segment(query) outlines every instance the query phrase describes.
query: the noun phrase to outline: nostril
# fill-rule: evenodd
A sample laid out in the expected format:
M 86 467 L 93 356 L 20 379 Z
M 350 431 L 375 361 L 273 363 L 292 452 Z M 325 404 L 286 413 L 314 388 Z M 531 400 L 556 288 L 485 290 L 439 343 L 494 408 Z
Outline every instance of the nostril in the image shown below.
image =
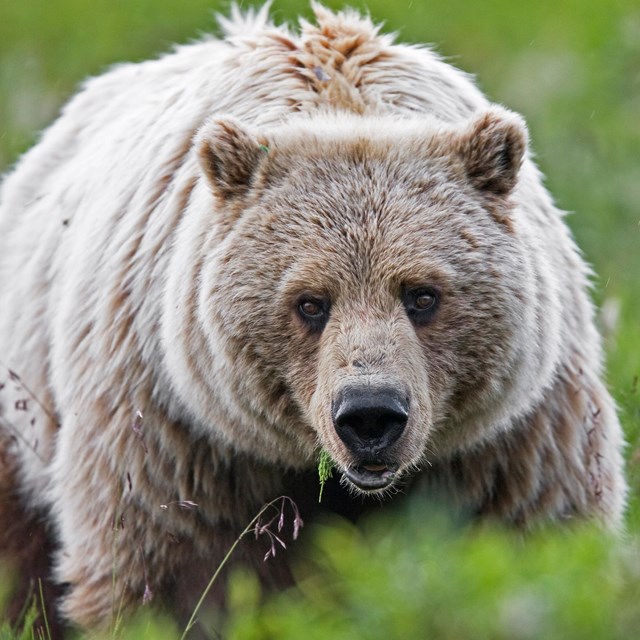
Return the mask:
M 344 443 L 351 447 L 369 447 L 382 448 L 388 446 L 397 440 L 403 432 L 407 422 L 409 413 L 409 404 L 407 398 L 393 389 L 352 388 L 343 390 L 336 403 L 333 417 L 335 430 Z
M 407 419 L 407 414 L 399 411 L 394 411 L 387 408 L 368 407 L 363 409 L 353 409 L 339 413 L 336 419 L 336 425 L 339 430 L 353 430 L 361 439 L 372 440 L 379 439 L 388 431 L 398 426 L 404 429 Z

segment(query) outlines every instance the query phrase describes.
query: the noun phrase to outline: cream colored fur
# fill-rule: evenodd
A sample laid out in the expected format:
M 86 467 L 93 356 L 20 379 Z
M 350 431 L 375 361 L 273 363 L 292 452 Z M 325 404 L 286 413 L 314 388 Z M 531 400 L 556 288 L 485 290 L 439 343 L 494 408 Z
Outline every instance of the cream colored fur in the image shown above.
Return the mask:
M 181 47 L 157 60 L 118 67 L 87 83 L 2 184 L 0 207 L 0 362 L 15 371 L 41 403 L 17 408 L 26 391 L 20 384 L 7 385 L 0 395 L 1 425 L 21 437 L 12 443 L 25 503 L 47 509 L 58 545 L 54 576 L 71 587 L 62 607 L 68 619 L 90 628 L 110 621 L 114 600 L 126 606 L 141 603 L 146 586 L 183 613 L 230 543 L 263 503 L 286 491 L 291 473 L 313 471 L 319 446 L 325 447 L 343 470 L 353 462 L 331 423 L 331 399 L 345 383 L 403 385 L 413 398 L 406 433 L 394 449 L 402 478 L 418 491 L 442 490 L 464 510 L 522 525 L 586 515 L 618 528 L 624 504 L 620 429 L 612 400 L 601 380 L 601 348 L 588 295 L 588 271 L 527 152 L 527 133 L 520 118 L 487 102 L 469 78 L 424 48 L 394 44 L 366 19 L 350 11 L 334 14 L 316 5 L 317 26 L 303 22 L 299 35 L 268 23 L 267 10 L 222 21 L 228 36 Z M 432 324 L 417 330 L 407 319 L 397 295 L 405 284 L 427 280 L 443 289 L 441 307 Z M 321 337 L 309 336 L 294 318 L 296 294 L 321 291 L 332 298 L 331 317 Z M 194 501 L 198 507 L 181 510 L 179 501 Z

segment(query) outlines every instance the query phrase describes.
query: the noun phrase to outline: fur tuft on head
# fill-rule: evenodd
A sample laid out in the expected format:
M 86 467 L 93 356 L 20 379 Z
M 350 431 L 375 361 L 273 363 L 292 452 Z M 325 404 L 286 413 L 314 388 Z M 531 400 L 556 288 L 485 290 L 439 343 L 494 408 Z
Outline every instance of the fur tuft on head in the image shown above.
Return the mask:
M 268 28 L 272 28 L 273 26 L 269 19 L 269 11 L 273 0 L 267 0 L 261 8 L 251 7 L 242 10 L 235 1 L 231 4 L 229 17 L 219 13 L 216 14 L 216 19 L 226 39 L 231 40 L 248 36 L 259 34 Z
M 500 108 L 493 108 L 478 116 L 471 124 L 467 132 L 461 136 L 458 152 L 464 163 L 468 177 L 473 185 L 480 190 L 499 195 L 506 195 L 512 191 L 516 184 L 518 175 L 527 149 L 528 134 L 523 120 L 515 114 Z

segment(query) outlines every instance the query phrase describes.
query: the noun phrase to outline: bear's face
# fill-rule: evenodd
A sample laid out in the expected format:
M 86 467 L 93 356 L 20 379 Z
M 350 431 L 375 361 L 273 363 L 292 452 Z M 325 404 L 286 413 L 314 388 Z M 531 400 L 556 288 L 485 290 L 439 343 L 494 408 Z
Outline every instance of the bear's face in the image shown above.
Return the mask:
M 445 449 L 452 443 L 477 441 L 482 435 L 472 433 L 473 416 L 501 403 L 519 374 L 521 344 L 528 321 L 525 291 L 531 290 L 530 276 L 510 217 L 511 197 L 526 147 L 526 134 L 518 118 L 494 109 L 457 132 L 431 122 L 314 121 L 255 134 L 230 119 L 214 121 L 199 136 L 200 159 L 220 206 L 222 234 L 203 283 L 211 325 L 203 329 L 221 336 L 252 364 L 251 381 L 267 415 L 277 412 L 293 423 L 291 436 L 311 459 L 318 444 L 326 449 L 353 486 L 362 491 L 384 491 L 406 471 L 421 465 L 430 449 Z

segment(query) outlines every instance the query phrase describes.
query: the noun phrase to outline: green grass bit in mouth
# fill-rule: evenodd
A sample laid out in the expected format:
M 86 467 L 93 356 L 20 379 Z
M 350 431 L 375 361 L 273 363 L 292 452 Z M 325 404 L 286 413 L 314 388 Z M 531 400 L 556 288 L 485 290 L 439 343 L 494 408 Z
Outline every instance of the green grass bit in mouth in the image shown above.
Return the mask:
M 332 477 L 334 465 L 334 463 L 329 454 L 325 449 L 321 449 L 318 461 L 318 471 L 320 487 L 319 500 L 321 503 L 324 486 L 327 480 Z

